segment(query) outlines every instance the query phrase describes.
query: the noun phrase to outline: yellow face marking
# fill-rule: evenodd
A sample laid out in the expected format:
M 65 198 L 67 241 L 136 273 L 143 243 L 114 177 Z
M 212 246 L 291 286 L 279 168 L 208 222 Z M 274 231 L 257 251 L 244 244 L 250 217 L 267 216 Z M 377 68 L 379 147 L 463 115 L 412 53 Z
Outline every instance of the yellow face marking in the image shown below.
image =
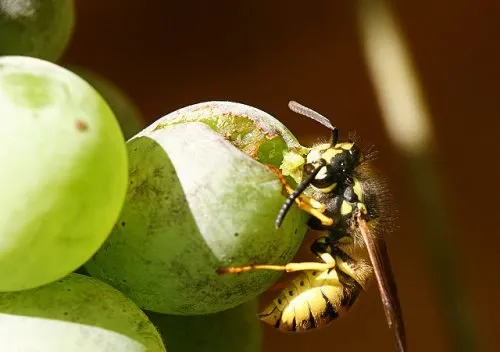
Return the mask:
M 310 149 L 310 150 L 306 157 L 306 162 L 309 163 L 317 163 L 321 158 L 321 151 L 332 147 L 331 146 L 330 144 L 319 144 Z
M 313 147 L 312 150 L 318 150 L 318 151 L 327 149 L 331 147 L 332 146 L 328 143 L 321 143 L 323 144 L 319 144 Z
M 337 155 L 343 152 L 343 149 L 330 147 L 328 144 L 324 144 L 316 146 L 313 150 L 312 148 L 311 152 L 307 156 L 307 162 L 313 164 L 317 163 L 320 159 L 324 159 L 328 163 Z M 327 167 L 322 167 L 314 179 L 321 180 L 328 176 Z M 323 193 L 329 193 L 333 191 L 337 185 L 335 183 L 323 188 L 314 187 Z M 327 149 L 322 153 L 320 151 L 324 149 Z
M 343 152 L 343 149 L 335 148 L 332 147 L 327 150 L 322 154 L 321 153 L 321 158 L 322 158 L 328 163 L 337 155 Z
M 338 184 L 334 183 L 329 186 L 325 188 L 320 188 L 314 187 L 317 189 L 321 192 L 324 193 L 328 193 L 332 192 L 336 187 L 337 185 Z
M 321 157 L 320 150 L 318 149 L 313 149 L 307 154 L 306 161 L 307 163 L 311 163 L 313 164 L 317 162 L 318 162 Z
M 324 159 L 328 164 L 334 156 L 341 153 L 345 150 L 339 147 L 333 147 L 328 144 L 320 144 L 311 149 L 306 158 L 306 162 L 314 164 L 318 162 L 320 159 Z M 342 143 L 338 145 L 343 145 Z
M 345 142 L 343 143 L 339 143 L 335 145 L 335 148 L 338 148 L 344 150 L 351 150 L 353 146 L 353 143 Z
M 327 175 L 327 168 L 324 166 L 323 166 L 315 177 L 315 179 L 321 180 L 322 179 L 326 177 Z
M 341 207 L 340 211 L 342 216 L 352 213 L 353 209 L 352 205 L 345 201 L 343 201 Z

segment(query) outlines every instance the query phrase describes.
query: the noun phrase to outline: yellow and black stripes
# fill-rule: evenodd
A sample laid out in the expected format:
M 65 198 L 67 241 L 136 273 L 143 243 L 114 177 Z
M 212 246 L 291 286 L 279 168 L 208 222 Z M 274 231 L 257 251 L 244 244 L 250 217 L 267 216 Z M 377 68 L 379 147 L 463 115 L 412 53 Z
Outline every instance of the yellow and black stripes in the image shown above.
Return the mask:
M 302 332 L 310 329 L 324 327 L 350 308 L 358 296 L 371 272 L 368 266 L 360 266 L 345 254 L 337 248 L 330 248 L 334 253 L 335 261 L 337 265 L 333 268 L 322 271 L 309 270 L 303 271 L 290 282 L 288 287 L 281 292 L 263 312 L 259 314 L 259 318 L 265 322 L 285 332 Z M 356 273 L 360 269 L 364 270 L 362 274 Z M 317 240 L 323 241 L 323 237 Z

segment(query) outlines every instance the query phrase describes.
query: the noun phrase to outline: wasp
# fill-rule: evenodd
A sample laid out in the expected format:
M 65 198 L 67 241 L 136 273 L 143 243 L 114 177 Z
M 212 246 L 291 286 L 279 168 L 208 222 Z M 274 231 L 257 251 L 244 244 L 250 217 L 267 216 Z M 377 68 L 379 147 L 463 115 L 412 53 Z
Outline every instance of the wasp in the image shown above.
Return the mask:
M 276 228 L 280 226 L 294 202 L 302 209 L 312 215 L 308 222 L 309 228 L 320 232 L 321 236 L 315 239 L 310 250 L 320 261 L 315 262 L 289 263 L 285 265 L 253 265 L 218 269 L 221 274 L 245 272 L 255 270 L 273 270 L 299 273 L 259 316 L 265 322 L 285 332 L 302 332 L 326 326 L 351 307 L 362 291 L 366 289 L 371 278 L 375 275 L 389 327 L 393 329 L 398 351 L 406 351 L 406 341 L 404 324 L 395 282 L 383 237 L 376 231 L 382 227 L 385 188 L 371 170 L 369 153 L 364 154 L 353 140 L 338 142 L 339 132 L 326 117 L 292 100 L 288 105 L 292 111 L 310 118 L 320 123 L 332 132 L 328 143 L 319 143 L 308 149 L 303 168 L 303 181 L 294 190 L 288 183 L 284 175 L 275 167 L 269 166 L 278 176 L 289 195 L 276 217 Z

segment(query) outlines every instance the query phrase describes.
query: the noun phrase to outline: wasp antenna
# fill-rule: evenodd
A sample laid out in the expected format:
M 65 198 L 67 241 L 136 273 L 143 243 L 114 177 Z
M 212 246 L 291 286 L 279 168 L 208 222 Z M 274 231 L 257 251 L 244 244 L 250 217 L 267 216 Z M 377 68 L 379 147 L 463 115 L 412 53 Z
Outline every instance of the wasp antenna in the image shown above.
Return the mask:
M 332 145 L 336 145 L 338 138 L 338 129 L 332 125 L 329 119 L 317 112 L 295 101 L 290 101 L 288 105 L 290 109 L 294 112 L 299 114 L 310 118 L 320 123 L 324 126 L 328 128 L 332 131 Z
M 335 128 L 332 130 L 331 137 L 331 145 L 334 146 L 337 144 L 338 138 L 339 132 L 338 134 L 338 130 L 339 129 Z
M 287 213 L 296 199 L 298 198 L 311 183 L 320 170 L 327 162 L 323 159 L 320 160 L 320 165 L 314 169 L 310 175 L 304 180 L 286 200 L 279 212 L 275 223 L 275 227 L 278 228 L 280 227 Z

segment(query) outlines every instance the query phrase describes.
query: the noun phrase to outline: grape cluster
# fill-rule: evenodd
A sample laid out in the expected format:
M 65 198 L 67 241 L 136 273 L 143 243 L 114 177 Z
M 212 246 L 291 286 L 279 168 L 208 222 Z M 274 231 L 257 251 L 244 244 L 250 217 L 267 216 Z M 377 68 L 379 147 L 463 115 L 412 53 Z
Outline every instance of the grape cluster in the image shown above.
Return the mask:
M 228 102 L 210 102 L 193 105 L 170 113 L 145 128 L 135 105 L 110 82 L 85 68 L 60 66 L 57 61 L 71 37 L 73 17 L 73 0 L 39 0 L 15 2 L 0 1 L 0 88 L 0 351 L 194 351 L 259 351 L 261 347 L 256 298 L 279 278 L 275 272 L 263 272 L 223 276 L 217 275 L 217 268 L 254 262 L 283 263 L 292 259 L 306 233 L 306 216 L 294 207 L 280 230 L 274 229 L 274 219 L 284 199 L 280 181 L 263 163 L 279 165 L 284 152 L 302 148 L 289 131 L 270 115 L 249 106 Z

